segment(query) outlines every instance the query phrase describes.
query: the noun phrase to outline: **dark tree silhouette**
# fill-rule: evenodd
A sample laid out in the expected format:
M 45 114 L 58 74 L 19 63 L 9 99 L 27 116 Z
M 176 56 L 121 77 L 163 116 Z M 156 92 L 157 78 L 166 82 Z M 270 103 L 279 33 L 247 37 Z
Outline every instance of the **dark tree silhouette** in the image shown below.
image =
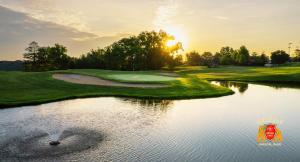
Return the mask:
M 289 53 L 288 55 L 285 51 L 281 50 L 278 50 L 271 53 L 271 60 L 272 64 L 281 64 L 285 63 L 290 60 L 290 58 Z

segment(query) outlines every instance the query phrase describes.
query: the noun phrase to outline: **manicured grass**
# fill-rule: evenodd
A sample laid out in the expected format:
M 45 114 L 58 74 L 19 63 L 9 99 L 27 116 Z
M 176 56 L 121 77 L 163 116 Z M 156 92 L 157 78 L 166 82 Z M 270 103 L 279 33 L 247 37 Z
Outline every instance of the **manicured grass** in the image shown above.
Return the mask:
M 198 67 L 200 66 L 190 67 L 179 67 L 174 70 L 180 77 L 174 78 L 161 75 L 161 71 L 143 71 L 135 72 L 88 69 L 76 69 L 59 71 L 43 72 L 0 72 L 0 107 L 3 108 L 24 105 L 31 105 L 60 100 L 84 97 L 109 96 L 128 97 L 160 99 L 179 99 L 200 98 L 222 96 L 232 94 L 234 92 L 227 88 L 213 85 L 205 80 L 225 80 L 251 82 L 274 83 L 294 83 L 300 86 L 300 66 L 294 65 L 283 66 L 270 68 L 260 67 L 248 67 L 226 66 L 216 68 Z M 68 83 L 63 81 L 53 79 L 52 76 L 55 73 L 70 73 L 83 74 L 116 81 L 134 83 L 161 83 L 170 86 L 163 88 L 137 88 L 111 87 L 84 85 Z
M 146 81 L 155 82 L 160 82 L 176 80 L 177 79 L 173 77 L 163 76 L 156 75 L 144 74 L 112 74 L 114 75 L 109 75 L 109 76 L 111 79 L 123 81 L 130 82 L 134 81 L 134 82 L 138 81 L 139 82 L 148 82 Z
M 52 74 L 60 72 L 78 73 L 82 74 L 85 73 L 94 76 L 104 78 L 111 74 L 127 74 L 132 73 L 137 75 L 140 74 L 157 74 L 161 72 L 128 72 L 116 71 L 112 72 L 103 70 L 95 70 L 89 69 L 87 70 L 71 70 L 63 71 L 41 72 L 0 72 L 0 107 L 4 108 L 25 105 L 31 105 L 60 100 L 84 97 L 107 96 L 132 97 L 141 98 L 166 99 L 181 99 L 196 98 L 213 97 L 227 95 L 234 93 L 229 89 L 213 85 L 206 81 L 200 80 L 196 77 L 191 76 L 177 79 L 172 81 L 162 82 L 170 87 L 151 89 L 153 88 L 136 88 L 114 87 L 110 87 L 86 85 L 75 84 L 53 79 Z
M 183 67 L 177 68 L 177 72 L 183 74 L 198 77 L 199 79 L 212 80 L 226 80 L 237 81 L 254 82 L 277 83 L 293 83 L 300 84 L 300 66 L 284 66 L 268 68 L 269 67 L 249 67 L 229 66 L 225 66 L 216 68 L 198 67 Z

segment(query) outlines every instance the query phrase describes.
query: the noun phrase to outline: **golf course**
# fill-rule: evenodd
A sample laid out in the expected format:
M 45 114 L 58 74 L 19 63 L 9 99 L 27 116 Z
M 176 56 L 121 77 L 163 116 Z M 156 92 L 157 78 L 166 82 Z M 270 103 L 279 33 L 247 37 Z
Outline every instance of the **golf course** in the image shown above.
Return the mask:
M 55 101 L 78 98 L 104 96 L 129 97 L 151 99 L 181 99 L 202 98 L 223 96 L 235 93 L 228 88 L 210 84 L 210 81 L 234 81 L 247 82 L 270 83 L 286 83 L 296 85 L 300 84 L 300 65 L 296 63 L 288 65 L 270 68 L 264 67 L 221 66 L 216 68 L 209 68 L 202 66 L 180 66 L 171 71 L 119 71 L 109 70 L 87 69 L 76 69 L 41 72 L 28 72 L 14 71 L 12 72 L 0 71 L 0 107 L 3 108 L 28 105 L 33 105 Z

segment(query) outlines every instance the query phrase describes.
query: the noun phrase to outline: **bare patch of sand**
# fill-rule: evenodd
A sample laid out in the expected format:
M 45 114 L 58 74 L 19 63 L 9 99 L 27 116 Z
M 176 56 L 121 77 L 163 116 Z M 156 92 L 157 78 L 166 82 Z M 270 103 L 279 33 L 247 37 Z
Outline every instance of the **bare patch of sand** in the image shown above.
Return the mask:
M 91 76 L 76 74 L 53 74 L 53 78 L 60 80 L 61 80 L 72 83 L 81 84 L 92 85 L 109 86 L 126 87 L 130 87 L 149 88 L 158 88 L 167 87 L 166 85 L 162 84 L 143 84 L 127 83 L 113 82 L 115 81 L 106 80 Z

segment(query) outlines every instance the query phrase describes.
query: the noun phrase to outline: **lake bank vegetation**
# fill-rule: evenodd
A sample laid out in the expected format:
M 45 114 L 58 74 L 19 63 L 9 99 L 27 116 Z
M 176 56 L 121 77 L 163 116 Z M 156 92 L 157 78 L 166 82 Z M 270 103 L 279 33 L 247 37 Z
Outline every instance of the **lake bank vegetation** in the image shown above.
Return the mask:
M 67 49 L 64 45 L 56 44 L 54 46 L 40 47 L 37 42 L 31 42 L 26 49 L 26 53 L 24 55 L 25 62 L 24 63 L 26 71 L 42 71 L 68 69 L 103 69 L 129 71 L 152 70 L 158 70 L 164 68 L 173 69 L 177 66 L 185 65 L 194 66 L 201 66 L 216 67 L 220 65 L 251 66 L 263 66 L 267 64 L 271 64 L 278 65 L 290 62 L 295 62 L 300 61 L 300 49 L 295 50 L 295 56 L 292 57 L 283 50 L 277 50 L 268 55 L 264 53 L 259 54 L 255 52 L 251 53 L 245 45 L 236 50 L 228 46 L 222 47 L 220 51 L 214 54 L 210 52 L 205 52 L 201 54 L 196 51 L 189 52 L 184 54 L 181 42 L 177 42 L 171 45 L 167 45 L 169 41 L 175 41 L 174 37 L 163 31 L 158 32 L 152 31 L 150 32 L 142 32 L 138 35 L 122 39 L 106 47 L 92 50 L 78 57 L 72 57 L 67 54 Z
M 87 97 L 107 96 L 128 97 L 151 99 L 184 99 L 214 97 L 228 95 L 235 93 L 230 89 L 225 87 L 213 85 L 208 82 L 215 80 L 247 82 L 276 83 L 300 84 L 300 63 L 296 63 L 300 58 L 300 50 L 296 51 L 294 58 L 282 50 L 278 50 L 271 53 L 270 57 L 265 54 L 250 53 L 244 45 L 235 50 L 230 47 L 222 47 L 220 51 L 214 54 L 210 52 L 205 52 L 201 54 L 195 51 L 186 53 L 186 58 L 183 54 L 182 44 L 179 42 L 170 44 L 168 41 L 174 41 L 174 37 L 163 31 L 157 32 L 151 32 L 143 32 L 136 36 L 132 36 L 128 38 L 124 38 L 104 48 L 93 50 L 79 57 L 70 57 L 65 46 L 58 44 L 52 46 L 40 47 L 37 42 L 30 43 L 24 55 L 24 68 L 26 72 L 16 71 L 10 72 L 0 71 L 0 108 L 37 104 L 67 99 Z M 166 86 L 152 89 L 140 87 L 130 87 L 74 84 L 53 78 L 53 74 L 62 73 L 85 75 L 118 82 L 140 84 L 144 83 L 155 84 L 159 83 Z M 276 67 L 264 67 L 264 65 L 269 63 L 276 64 Z M 174 78 L 163 77 L 170 74 Z

